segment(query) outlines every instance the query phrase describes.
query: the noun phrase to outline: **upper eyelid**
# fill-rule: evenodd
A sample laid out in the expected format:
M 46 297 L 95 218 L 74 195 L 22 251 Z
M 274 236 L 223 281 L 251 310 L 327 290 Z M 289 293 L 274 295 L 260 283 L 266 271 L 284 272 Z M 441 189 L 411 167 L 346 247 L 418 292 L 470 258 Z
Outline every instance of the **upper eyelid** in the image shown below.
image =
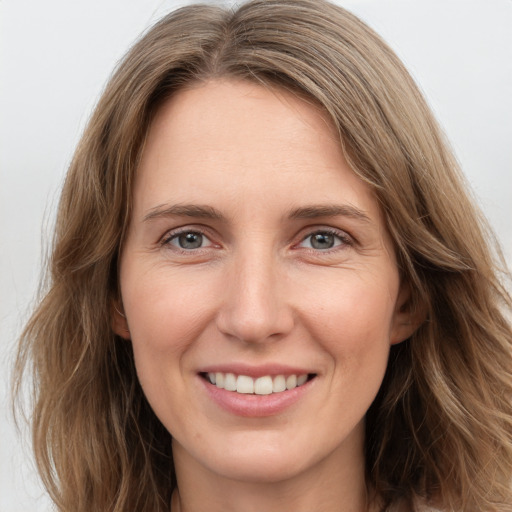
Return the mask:
M 207 234 L 197 230 L 182 230 L 184 231 L 180 231 L 169 233 L 167 237 L 166 236 L 166 240 L 172 240 L 184 234 L 195 234 L 200 235 L 205 238 L 211 242 L 210 238 Z
M 337 236 L 343 239 L 348 239 L 354 243 L 358 240 L 348 231 L 343 229 L 330 226 L 314 225 L 316 226 L 309 226 L 301 230 L 300 241 L 302 241 L 311 236 L 317 233 L 329 233 Z
M 178 227 L 169 229 L 163 233 L 159 240 L 161 242 L 172 239 L 174 237 L 184 233 L 196 233 L 200 234 L 209 238 L 213 237 L 212 230 L 205 226 L 201 225 L 186 225 Z
M 335 231 L 322 230 L 318 230 L 310 233 L 300 239 L 300 241 L 293 246 L 292 249 L 303 249 L 307 251 L 312 251 L 315 253 L 327 255 L 327 254 L 348 248 L 349 247 L 353 247 L 356 243 L 354 239 L 348 235 L 346 236 Z M 317 233 L 326 233 L 331 234 L 337 237 L 340 241 L 340 243 L 332 247 L 328 248 L 322 250 L 309 247 L 300 247 L 304 242 Z
M 315 227 L 314 225 L 314 227 L 306 229 L 306 236 L 309 236 L 316 233 L 329 233 L 334 234 L 339 236 L 343 236 L 352 237 L 347 231 L 342 229 L 338 228 L 323 226 Z

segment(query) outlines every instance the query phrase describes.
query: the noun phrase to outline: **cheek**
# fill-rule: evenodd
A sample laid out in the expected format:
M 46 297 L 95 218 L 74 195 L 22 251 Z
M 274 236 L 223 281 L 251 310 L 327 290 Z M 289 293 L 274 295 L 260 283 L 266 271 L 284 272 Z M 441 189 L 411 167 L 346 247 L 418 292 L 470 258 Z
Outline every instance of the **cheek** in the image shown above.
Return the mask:
M 169 419 L 160 414 L 168 409 L 161 404 L 178 401 L 172 409 L 177 410 L 185 410 L 188 403 L 182 403 L 180 397 L 185 395 L 183 376 L 187 374 L 187 358 L 195 349 L 195 342 L 200 336 L 210 318 L 213 301 L 211 287 L 205 279 L 190 279 L 186 272 L 177 272 L 167 267 L 157 268 L 152 267 L 151 271 L 126 273 L 122 289 L 123 304 L 128 322 L 136 369 L 139 381 L 149 402 L 158 416 L 167 424 Z M 171 397 L 169 390 L 174 390 Z
M 211 314 L 213 291 L 208 285 L 208 281 L 200 278 L 188 279 L 187 272 L 178 272 L 164 268 L 160 271 L 148 272 L 144 275 L 137 275 L 136 279 L 125 279 L 123 289 L 123 303 L 128 320 L 131 337 L 134 344 L 134 350 L 139 345 L 156 353 L 177 351 L 181 352 L 188 343 L 195 337 Z
M 301 309 L 309 319 L 331 338 L 343 338 L 351 334 L 358 334 L 357 338 L 373 340 L 385 338 L 389 340 L 398 286 L 396 280 L 387 280 L 382 278 L 373 280 L 362 279 L 355 273 L 347 272 L 335 279 L 322 282 L 318 280 L 316 284 L 310 283 L 303 288 L 307 291 L 301 295 Z
M 210 316 L 210 308 L 209 291 L 197 284 L 191 285 L 186 272 L 176 272 L 164 266 L 146 271 L 125 273 L 122 290 L 123 304 L 128 323 L 138 379 L 151 406 L 156 414 L 167 427 L 174 426 L 187 418 L 185 413 L 182 419 L 172 414 L 172 411 L 186 412 L 189 405 L 186 399 L 187 356 L 194 350 L 195 342 L 198 338 Z M 207 283 L 203 280 L 194 280 L 194 283 Z
M 361 383 L 378 388 L 386 367 L 390 345 L 390 336 L 393 319 L 398 280 L 361 280 L 357 274 L 346 273 L 342 279 L 332 281 L 316 288 L 310 286 L 307 293 L 303 295 L 302 309 L 304 322 L 316 341 L 331 357 L 333 363 L 340 371 L 337 375 L 342 376 L 354 384 Z

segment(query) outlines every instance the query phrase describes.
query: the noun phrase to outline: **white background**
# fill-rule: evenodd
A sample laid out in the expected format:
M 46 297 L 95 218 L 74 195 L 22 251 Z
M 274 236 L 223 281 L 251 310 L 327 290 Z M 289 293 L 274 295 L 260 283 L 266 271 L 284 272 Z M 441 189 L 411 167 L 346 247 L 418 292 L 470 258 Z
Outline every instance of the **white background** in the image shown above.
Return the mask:
M 33 300 L 40 273 L 40 262 L 52 221 L 62 179 L 84 125 L 114 65 L 143 30 L 167 12 L 188 2 L 153 0 L 0 0 L 0 393 L 0 512 L 45 511 L 51 508 L 35 476 L 27 434 L 21 437 L 15 432 L 9 409 L 8 382 L 15 341 Z M 512 0 L 348 0 L 338 2 L 363 18 L 387 40 L 404 61 L 420 85 L 447 134 L 482 207 L 501 239 L 509 264 L 512 256 Z

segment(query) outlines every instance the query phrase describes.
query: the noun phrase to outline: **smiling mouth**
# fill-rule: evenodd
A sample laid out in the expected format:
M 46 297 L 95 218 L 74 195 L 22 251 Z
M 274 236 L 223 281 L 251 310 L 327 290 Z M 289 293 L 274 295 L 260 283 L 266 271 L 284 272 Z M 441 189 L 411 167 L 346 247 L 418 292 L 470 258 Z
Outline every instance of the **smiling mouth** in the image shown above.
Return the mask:
M 217 388 L 242 394 L 268 395 L 272 394 L 281 393 L 301 386 L 314 378 L 317 374 L 306 374 L 276 375 L 274 376 L 268 375 L 255 378 L 245 375 L 235 375 L 234 373 L 212 372 L 201 373 L 201 376 L 211 384 L 216 386 Z

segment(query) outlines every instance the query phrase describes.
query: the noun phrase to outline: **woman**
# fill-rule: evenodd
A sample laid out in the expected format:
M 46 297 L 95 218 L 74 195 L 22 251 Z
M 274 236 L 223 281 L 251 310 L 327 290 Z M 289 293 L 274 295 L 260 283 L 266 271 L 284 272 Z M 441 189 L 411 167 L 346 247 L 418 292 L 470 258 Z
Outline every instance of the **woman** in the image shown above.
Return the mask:
M 48 291 L 26 329 L 20 347 L 18 375 L 32 359 L 37 390 L 34 412 L 34 442 L 40 473 L 59 510 L 299 510 L 512 510 L 512 365 L 511 300 L 501 284 L 486 225 L 469 198 L 456 165 L 424 100 L 396 56 L 366 25 L 342 9 L 316 0 L 280 1 L 252 1 L 233 12 L 214 7 L 197 6 L 181 9 L 163 19 L 132 48 L 107 86 L 73 159 L 60 202 Z

